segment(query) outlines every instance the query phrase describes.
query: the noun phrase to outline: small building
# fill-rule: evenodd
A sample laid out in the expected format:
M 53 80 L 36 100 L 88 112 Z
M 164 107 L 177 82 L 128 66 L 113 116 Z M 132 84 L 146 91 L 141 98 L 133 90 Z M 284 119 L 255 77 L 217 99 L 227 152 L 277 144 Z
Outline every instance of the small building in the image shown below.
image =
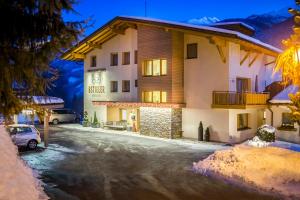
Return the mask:
M 33 96 L 32 98 L 34 105 L 36 105 L 44 109 L 52 109 L 63 108 L 64 106 L 64 100 L 60 98 L 56 97 L 46 96 Z M 38 122 L 40 121 L 36 113 L 36 111 L 33 107 L 32 109 L 30 106 L 26 109 L 23 109 L 21 113 L 19 115 L 15 115 L 14 118 L 14 123 L 25 123 L 25 124 L 29 123 L 33 123 Z
M 87 37 L 62 55 L 63 59 L 74 61 L 79 60 L 84 62 L 84 110 L 88 112 L 89 119 L 96 113 L 99 120 L 104 123 L 122 121 L 134 126 L 140 134 L 170 138 L 180 137 L 191 138 L 198 138 L 198 128 L 200 121 L 210 130 L 210 140 L 215 141 L 235 143 L 243 141 L 251 137 L 255 134 L 257 127 L 266 122 L 266 112 L 269 94 L 264 92 L 266 87 L 274 82 L 282 80 L 279 73 L 272 76 L 275 60 L 281 50 L 253 38 L 253 28 L 243 24 L 221 24 L 213 26 L 200 26 L 148 18 L 134 17 L 116 17 Z
M 278 139 L 290 142 L 296 143 L 300 143 L 300 138 L 299 125 L 293 121 L 291 114 L 291 111 L 289 107 L 292 103 L 289 97 L 289 94 L 294 94 L 299 91 L 299 87 L 298 87 L 291 85 L 283 89 L 269 101 L 270 107 L 269 105 L 269 109 L 266 111 L 267 117 L 267 123 L 275 127 L 276 129 L 276 136 Z

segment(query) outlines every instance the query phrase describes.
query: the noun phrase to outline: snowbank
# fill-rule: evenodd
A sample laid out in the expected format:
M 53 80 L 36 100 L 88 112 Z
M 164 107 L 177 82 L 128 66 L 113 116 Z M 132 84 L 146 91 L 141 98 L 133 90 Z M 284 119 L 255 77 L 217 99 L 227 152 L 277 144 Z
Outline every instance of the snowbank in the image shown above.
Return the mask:
M 196 172 L 217 177 L 222 177 L 236 183 L 244 183 L 247 185 L 254 186 L 266 190 L 281 194 L 287 197 L 300 198 L 300 153 L 280 148 L 274 147 L 257 148 L 244 145 L 239 145 L 227 150 L 217 151 L 206 159 L 194 164 L 193 168 Z
M 15 146 L 12 142 L 4 127 L 0 125 L 0 172 L 1 176 L 0 181 L 0 199 L 11 200 L 29 200 L 48 199 L 39 183 L 37 179 L 34 178 L 32 170 L 25 165 L 18 155 L 18 152 Z

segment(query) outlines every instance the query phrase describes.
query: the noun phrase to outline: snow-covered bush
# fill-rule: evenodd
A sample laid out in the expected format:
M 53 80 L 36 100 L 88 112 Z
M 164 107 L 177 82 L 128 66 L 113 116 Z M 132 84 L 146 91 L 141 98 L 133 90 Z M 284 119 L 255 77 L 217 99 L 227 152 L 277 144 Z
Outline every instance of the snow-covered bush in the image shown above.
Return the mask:
M 275 128 L 269 125 L 264 125 L 262 126 L 257 129 L 257 133 L 256 134 L 259 139 L 266 142 L 274 142 L 275 140 Z

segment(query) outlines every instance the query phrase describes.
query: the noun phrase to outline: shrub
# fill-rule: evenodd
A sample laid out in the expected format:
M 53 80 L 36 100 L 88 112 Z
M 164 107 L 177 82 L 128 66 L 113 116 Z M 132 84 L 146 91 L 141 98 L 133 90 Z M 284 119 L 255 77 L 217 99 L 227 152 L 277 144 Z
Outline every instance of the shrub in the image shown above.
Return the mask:
M 257 133 L 256 134 L 260 140 L 267 142 L 274 142 L 275 140 L 275 128 L 269 125 L 264 125 L 262 126 L 257 129 Z

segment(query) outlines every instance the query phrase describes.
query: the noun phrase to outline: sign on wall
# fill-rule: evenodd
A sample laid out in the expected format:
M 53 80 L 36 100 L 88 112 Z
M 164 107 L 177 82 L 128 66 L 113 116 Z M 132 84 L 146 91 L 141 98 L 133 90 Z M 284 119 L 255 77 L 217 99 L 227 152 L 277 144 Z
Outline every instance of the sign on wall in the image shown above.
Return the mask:
M 87 78 L 89 79 L 88 82 L 88 93 L 91 94 L 98 94 L 105 93 L 105 88 L 102 84 L 102 72 L 92 72 L 88 75 L 91 76 Z

